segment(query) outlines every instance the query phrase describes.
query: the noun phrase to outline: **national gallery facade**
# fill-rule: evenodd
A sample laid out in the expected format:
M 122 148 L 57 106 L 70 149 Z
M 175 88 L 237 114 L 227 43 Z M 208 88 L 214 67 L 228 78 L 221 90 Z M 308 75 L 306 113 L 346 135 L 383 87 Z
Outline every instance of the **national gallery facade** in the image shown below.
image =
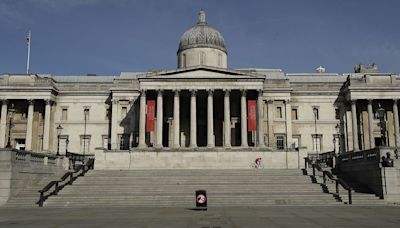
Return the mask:
M 302 168 L 303 157 L 310 153 L 321 153 L 331 151 L 344 153 L 382 146 L 400 147 L 398 100 L 400 96 L 400 75 L 390 73 L 380 73 L 377 66 L 357 65 L 353 72 L 344 74 L 328 73 L 321 66 L 313 73 L 286 73 L 279 69 L 228 69 L 227 50 L 223 36 L 206 22 L 205 13 L 201 9 L 197 23 L 182 35 L 177 54 L 178 69 L 144 72 L 123 72 L 118 76 L 99 76 L 95 75 L 63 76 L 40 74 L 0 74 L 0 93 L 1 107 L 0 130 L 0 148 L 11 147 L 18 149 L 44 153 L 58 153 L 63 156 L 67 152 L 96 156 L 96 169 L 198 168 L 247 168 L 258 157 L 262 158 L 265 168 Z

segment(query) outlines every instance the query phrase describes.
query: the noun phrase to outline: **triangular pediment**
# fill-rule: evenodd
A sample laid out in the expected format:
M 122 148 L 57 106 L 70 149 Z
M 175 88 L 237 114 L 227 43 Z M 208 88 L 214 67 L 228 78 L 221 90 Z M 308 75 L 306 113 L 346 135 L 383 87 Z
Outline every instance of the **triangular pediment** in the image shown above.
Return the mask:
M 144 78 L 151 79 L 264 79 L 266 76 L 251 73 L 228 69 L 223 68 L 219 68 L 204 66 L 198 66 L 194 67 L 186 68 L 172 70 L 162 71 L 158 71 L 152 72 L 138 76 L 139 79 L 146 79 Z

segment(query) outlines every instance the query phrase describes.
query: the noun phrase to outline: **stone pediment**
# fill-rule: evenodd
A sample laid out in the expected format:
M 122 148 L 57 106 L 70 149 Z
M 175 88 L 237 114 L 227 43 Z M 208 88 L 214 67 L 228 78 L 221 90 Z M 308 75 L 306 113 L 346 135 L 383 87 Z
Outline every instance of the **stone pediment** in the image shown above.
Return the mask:
M 144 74 L 138 76 L 138 79 L 197 79 L 257 79 L 261 80 L 265 78 L 265 76 L 251 73 L 247 72 L 243 72 L 235 70 L 205 66 L 198 66 L 194 67 L 172 70 L 151 72 Z

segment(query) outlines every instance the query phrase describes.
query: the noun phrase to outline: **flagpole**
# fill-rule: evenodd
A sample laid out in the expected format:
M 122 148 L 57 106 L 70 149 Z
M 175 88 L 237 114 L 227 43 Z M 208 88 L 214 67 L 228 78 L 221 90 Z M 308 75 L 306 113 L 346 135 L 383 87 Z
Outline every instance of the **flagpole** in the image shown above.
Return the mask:
M 30 54 L 31 38 L 31 31 L 29 31 L 27 39 L 28 49 L 27 64 L 26 73 L 29 74 L 30 58 Z

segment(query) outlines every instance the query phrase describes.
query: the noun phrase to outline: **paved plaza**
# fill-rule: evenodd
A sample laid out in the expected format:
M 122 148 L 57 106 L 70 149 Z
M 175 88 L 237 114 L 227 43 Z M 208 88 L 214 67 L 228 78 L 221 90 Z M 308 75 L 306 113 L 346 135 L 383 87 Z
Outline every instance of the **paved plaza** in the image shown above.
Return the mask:
M 184 208 L 99 208 L 64 209 L 34 208 L 28 209 L 0 208 L 0 227 L 112 227 L 234 227 L 400 227 L 400 207 L 382 206 L 365 207 L 347 206 L 313 207 L 281 206 L 272 206 L 270 207 L 231 207 L 211 208 L 207 211 L 197 211 Z

